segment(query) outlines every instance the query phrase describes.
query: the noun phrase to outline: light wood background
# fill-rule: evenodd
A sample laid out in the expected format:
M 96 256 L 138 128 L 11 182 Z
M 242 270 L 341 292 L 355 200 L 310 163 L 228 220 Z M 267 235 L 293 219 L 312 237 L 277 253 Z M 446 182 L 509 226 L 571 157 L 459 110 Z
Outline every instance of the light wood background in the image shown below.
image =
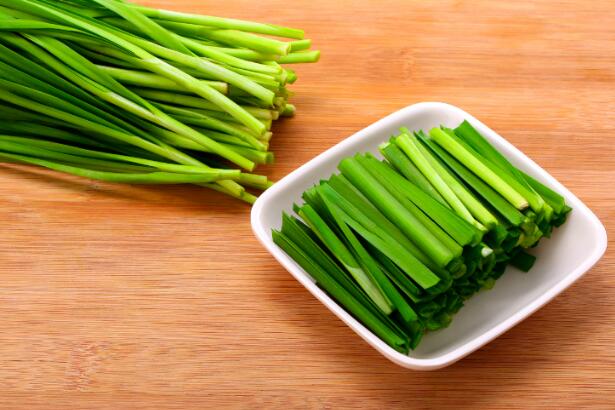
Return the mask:
M 386 361 L 326 310 L 262 249 L 250 232 L 249 207 L 209 191 L 188 187 L 148 188 L 95 183 L 23 167 L 0 166 L 0 406 L 4 408 L 404 408 L 615 408 L 615 255 L 611 250 L 584 278 L 542 310 L 489 345 L 447 369 L 426 373 L 405 370 Z M 320 64 L 299 66 L 300 79 L 295 87 L 298 116 L 277 126 L 273 144 L 278 163 L 265 171 L 277 179 L 352 133 L 402 106 L 421 101 L 445 101 L 459 106 L 478 117 L 519 147 L 586 202 L 615 238 L 615 5 L 614 1 L 352 1 L 330 0 L 290 1 L 220 1 L 168 0 L 148 2 L 154 6 L 265 21 L 304 28 L 323 54 Z

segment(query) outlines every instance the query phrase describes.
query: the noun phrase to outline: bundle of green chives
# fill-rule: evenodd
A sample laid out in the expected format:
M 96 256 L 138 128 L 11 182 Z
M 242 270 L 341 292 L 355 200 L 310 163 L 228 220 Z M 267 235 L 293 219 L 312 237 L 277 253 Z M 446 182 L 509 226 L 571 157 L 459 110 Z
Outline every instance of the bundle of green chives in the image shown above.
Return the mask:
M 0 160 L 32 164 L 76 175 L 108 181 L 134 183 L 193 183 L 219 191 L 251 203 L 256 199 L 246 188 L 265 189 L 272 184 L 267 177 L 250 173 L 259 164 L 272 163 L 274 154 L 268 150 L 273 122 L 281 117 L 294 115 L 295 107 L 287 101 L 291 94 L 287 87 L 297 79 L 296 73 L 280 64 L 316 62 L 320 52 L 309 50 L 311 43 L 300 30 L 254 22 L 154 9 L 118 0 L 0 0 Z
M 466 120 L 455 129 L 433 128 L 427 136 L 423 131 L 412 133 L 405 128 L 380 147 L 383 161 L 370 154 L 359 154 L 341 161 L 338 167 L 341 173 L 307 190 L 303 196 L 304 204 L 293 207 L 297 216 L 283 215 L 281 230 L 272 232 L 274 241 L 315 279 L 317 284 L 379 337 L 398 351 L 406 352 L 418 345 L 424 333 L 446 327 L 467 299 L 480 290 L 491 288 L 509 264 L 527 273 L 536 260 L 527 250 L 537 245 L 541 238 L 550 236 L 553 228 L 562 225 L 571 209 L 565 203 L 563 197 L 515 167 Z

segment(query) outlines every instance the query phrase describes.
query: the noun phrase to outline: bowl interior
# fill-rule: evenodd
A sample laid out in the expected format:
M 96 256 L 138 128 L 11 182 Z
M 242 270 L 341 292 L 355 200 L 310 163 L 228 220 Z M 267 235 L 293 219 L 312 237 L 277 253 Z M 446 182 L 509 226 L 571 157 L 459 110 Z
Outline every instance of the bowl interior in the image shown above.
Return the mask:
M 287 176 L 262 196 L 255 223 L 259 225 L 255 230 L 263 242 L 270 241 L 270 229 L 281 227 L 281 211 L 292 212 L 292 203 L 301 201 L 301 193 L 319 180 L 338 172 L 336 167 L 341 159 L 359 152 L 371 152 L 379 156 L 377 146 L 386 140 L 402 126 L 406 126 L 412 130 L 422 129 L 426 131 L 433 127 L 441 125 L 452 127 L 467 119 L 505 155 L 517 166 L 566 197 L 567 202 L 574 209 L 567 223 L 555 231 L 551 239 L 543 239 L 533 253 L 539 257 L 530 273 L 523 273 L 514 268 L 509 268 L 493 289 L 481 292 L 470 299 L 455 317 L 449 328 L 427 334 L 417 350 L 410 352 L 409 357 L 417 359 L 436 359 L 458 351 L 461 358 L 463 348 L 505 321 L 518 314 L 520 310 L 544 297 L 548 291 L 572 276 L 578 277 L 594 263 L 602 253 L 604 239 L 599 230 L 603 228 L 592 213 L 574 196 L 531 160 L 476 119 L 458 108 L 443 103 L 420 103 L 399 111 L 368 127 L 325 152 Z M 290 261 L 301 275 L 307 275 L 299 266 Z

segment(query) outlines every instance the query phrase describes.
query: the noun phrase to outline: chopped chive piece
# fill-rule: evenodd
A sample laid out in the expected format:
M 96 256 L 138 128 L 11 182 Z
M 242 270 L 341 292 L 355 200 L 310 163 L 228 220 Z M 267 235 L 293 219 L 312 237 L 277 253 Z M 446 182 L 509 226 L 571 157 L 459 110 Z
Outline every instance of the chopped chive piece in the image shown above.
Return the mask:
M 453 253 L 455 258 L 459 257 L 462 252 L 462 247 L 432 220 L 418 207 L 411 201 L 407 197 L 391 180 L 386 177 L 386 173 L 381 173 L 379 167 L 382 163 L 377 160 L 373 157 L 369 158 L 357 156 L 357 160 L 371 173 L 374 178 L 378 180 L 385 189 L 395 197 L 421 224 L 427 228 L 431 234 Z
M 553 209 L 557 214 L 565 213 L 565 207 L 566 207 L 564 198 L 532 177 L 522 172 L 523 177 L 532 187 L 536 192 L 538 192 Z
M 398 146 L 390 142 L 386 142 L 379 147 L 380 151 L 390 163 L 410 181 L 427 193 L 446 206 L 449 206 L 444 199 L 419 170 L 399 148 Z
M 335 175 L 330 178 L 327 185 L 336 191 L 339 197 L 333 197 L 336 202 L 354 219 L 373 232 L 377 233 L 380 237 L 391 242 L 395 242 L 402 246 L 422 263 L 431 268 L 435 266 L 430 261 L 429 257 L 411 241 L 375 207 L 342 175 Z M 334 195 L 329 192 L 328 195 Z
M 457 197 L 452 188 L 448 186 L 441 176 L 434 168 L 431 162 L 424 156 L 416 139 L 412 138 L 407 134 L 403 134 L 396 138 L 395 142 L 415 164 L 420 171 L 425 175 L 446 201 L 455 212 L 468 222 L 482 230 L 482 228 L 477 222 L 465 206 L 461 200 Z
M 454 174 L 450 172 L 448 168 L 426 148 L 423 142 L 419 141 L 418 146 L 424 156 L 452 190 L 476 220 L 488 229 L 494 228 L 497 224 L 497 220 L 489 211 L 467 188 Z
M 295 243 L 300 244 L 303 251 L 313 260 L 359 301 L 366 306 L 376 314 L 380 311 L 354 281 L 340 267 L 323 248 L 324 244 L 318 240 L 317 236 L 306 226 L 296 218 L 290 216 L 284 212 L 281 233 L 285 235 Z
M 433 143 L 429 140 L 424 140 L 432 151 L 438 155 L 440 159 L 462 179 L 466 183 L 506 219 L 510 223 L 516 226 L 520 225 L 525 218 L 523 214 L 507 201 L 493 189 L 465 167 L 439 146 Z
M 400 229 L 440 267 L 445 267 L 454 258 L 454 254 L 448 249 L 423 225 L 401 204 L 365 170 L 355 158 L 348 158 L 340 161 L 339 168 L 355 187 L 361 191 L 375 206 L 396 224 L 400 227 Z
M 486 159 L 491 162 L 505 172 L 509 174 L 515 179 L 514 186 L 528 201 L 532 209 L 536 212 L 540 212 L 544 204 L 544 199 L 532 189 L 531 185 L 524 180 L 522 172 L 515 167 L 500 153 L 468 122 L 464 121 L 461 125 L 454 130 L 448 130 L 449 134 L 461 136 L 463 140 L 467 141 L 470 146 Z
M 284 235 L 277 231 L 272 231 L 273 241 L 279 246 L 311 275 L 321 287 L 335 299 L 339 303 L 377 335 L 390 345 L 400 352 L 407 352 L 409 341 L 407 337 L 389 326 L 358 301 L 349 293 L 325 272 L 304 253 L 299 246 L 291 241 Z
M 307 223 L 323 242 L 355 279 L 359 285 L 365 292 L 381 310 L 384 314 L 389 314 L 391 309 L 387 300 L 377 285 L 361 267 L 352 253 L 311 206 L 305 205 L 299 209 L 299 214 L 303 220 Z
M 490 185 L 504 197 L 514 206 L 519 210 L 523 210 L 529 205 L 526 199 L 509 185 L 499 176 L 477 158 L 470 152 L 455 140 L 446 132 L 438 128 L 433 128 L 430 132 L 430 136 L 440 145 L 455 157 L 473 172 Z
M 343 204 L 343 208 L 338 206 L 338 211 L 346 216 L 345 221 L 354 230 L 367 241 L 390 258 L 411 278 L 424 288 L 430 288 L 439 282 L 439 278 L 409 252 L 405 249 L 393 238 L 385 231 L 379 230 L 355 212 L 353 210 L 353 206 L 347 202 L 325 184 L 320 188 L 320 192 L 323 198 L 328 197 L 329 204 Z M 349 212 L 360 220 L 359 221 L 350 216 Z
M 383 177 L 388 179 L 390 184 L 398 187 L 400 192 L 424 212 L 455 240 L 462 246 L 478 243 L 482 236 L 480 231 L 460 217 L 449 208 L 446 207 L 412 183 L 380 162 L 373 161 L 372 166 L 379 169 L 379 171 Z
M 516 267 L 524 272 L 528 272 L 534 264 L 536 260 L 536 257 L 530 254 L 523 251 L 521 251 L 510 259 L 510 264 Z

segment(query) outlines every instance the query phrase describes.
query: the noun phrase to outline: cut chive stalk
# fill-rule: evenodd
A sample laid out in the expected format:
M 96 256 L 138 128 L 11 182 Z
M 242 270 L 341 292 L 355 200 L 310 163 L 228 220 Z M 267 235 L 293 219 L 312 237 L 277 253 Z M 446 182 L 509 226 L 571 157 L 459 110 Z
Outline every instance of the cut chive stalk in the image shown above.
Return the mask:
M 343 234 L 355 257 L 362 267 L 364 271 L 369 272 L 370 276 L 379 287 L 383 294 L 392 305 L 398 310 L 405 321 L 409 322 L 417 319 L 417 315 L 385 275 L 377 263 L 367 251 L 357 238 L 350 228 L 346 224 L 343 216 L 336 204 L 329 202 L 323 197 L 325 203 Z
M 442 196 L 439 193 L 412 162 L 399 148 L 395 143 L 387 142 L 380 145 L 379 150 L 388 161 L 411 182 L 429 194 L 447 207 L 449 206 Z
M 420 140 L 417 145 L 424 157 L 429 161 L 431 165 L 462 202 L 475 219 L 488 229 L 494 228 L 497 224 L 497 220 L 486 208 L 463 184 L 460 180 L 456 178 L 454 174 L 449 171 L 443 163 L 430 152 Z
M 384 214 L 393 222 L 398 225 L 400 229 L 440 267 L 443 268 L 448 265 L 454 257 L 454 253 L 448 249 L 426 228 L 401 204 L 364 169 L 356 159 L 352 158 L 348 158 L 340 161 L 339 168 L 349 181 L 358 189 Z
M 516 267 L 524 272 L 528 272 L 532 267 L 536 261 L 536 257 L 530 254 L 523 251 L 520 251 L 514 256 L 510 260 L 510 264 Z
M 383 270 L 396 285 L 405 294 L 415 303 L 420 302 L 425 295 L 408 277 L 394 262 L 376 248 L 372 246 L 368 247 L 380 264 Z
M 411 241 L 375 207 L 342 175 L 334 175 L 323 185 L 327 185 L 335 190 L 338 195 L 331 198 L 331 200 L 340 205 L 348 215 L 360 223 L 367 229 L 376 234 L 384 240 L 395 242 L 405 248 L 404 252 L 409 252 L 429 268 L 435 268 L 428 256 Z M 327 189 L 323 187 L 321 191 Z
M 350 251 L 312 207 L 308 205 L 303 205 L 298 212 L 301 217 L 312 229 L 317 234 L 320 239 L 339 260 L 355 279 L 359 285 L 379 308 L 384 314 L 390 314 L 391 308 L 386 298 L 382 293 L 377 285 L 361 267 Z
M 31 151 L 20 153 L 27 154 L 34 154 L 34 150 L 38 149 L 42 150 L 94 159 L 103 159 L 111 161 L 117 161 L 137 164 L 162 171 L 173 172 L 185 174 L 206 174 L 210 172 L 212 168 L 196 166 L 168 163 L 118 154 L 103 152 L 80 148 L 63 144 L 30 138 L 0 135 L 0 142 L 5 143 L 18 144 Z M 220 175 L 228 175 L 230 179 L 234 179 L 239 178 L 240 174 L 239 170 L 224 170 Z
M 0 157 L 40 166 L 54 170 L 82 177 L 110 182 L 115 182 L 135 184 L 171 184 L 194 183 L 204 183 L 227 178 L 223 171 L 215 170 L 198 174 L 183 174 L 163 172 L 128 173 L 100 171 L 66 164 L 23 155 L 4 152 L 0 152 Z M 0 145 L 0 151 L 2 151 L 7 147 L 5 142 Z
M 132 88 L 133 91 L 144 98 L 170 104 L 206 110 L 222 112 L 216 105 L 197 97 L 165 91 L 143 88 Z M 270 110 L 257 107 L 246 106 L 242 106 L 245 110 L 249 112 L 257 118 L 267 120 L 273 120 L 277 119 L 276 115 L 277 111 Z
M 407 197 L 391 180 L 386 177 L 386 173 L 382 173 L 379 167 L 382 163 L 373 157 L 360 156 L 355 157 L 364 168 L 392 195 L 424 226 L 429 230 L 433 236 L 452 252 L 455 258 L 461 257 L 462 247 L 432 220 L 418 207 L 411 201 Z
M 557 214 L 562 214 L 565 210 L 566 206 L 564 198 L 529 175 L 521 172 L 523 177 L 532 187 L 550 206 Z
M 289 54 L 282 56 L 278 59 L 278 63 L 283 64 L 311 63 L 319 62 L 318 61 L 320 57 L 320 52 L 317 50 L 310 51 L 303 51 L 293 52 Z
M 433 143 L 431 140 L 425 139 L 425 142 L 436 155 L 467 184 L 495 209 L 510 223 L 515 226 L 519 226 L 525 219 L 524 215 L 494 190 L 461 164 L 438 145 Z
M 388 344 L 401 352 L 407 352 L 409 341 L 407 336 L 384 323 L 382 320 L 357 300 L 337 282 L 328 275 L 325 271 L 303 252 L 300 246 L 291 241 L 284 235 L 276 230 L 272 232 L 273 241 L 279 246 L 311 275 L 322 288 L 359 320 L 364 323 L 367 327 Z
M 462 246 L 477 244 L 482 239 L 482 232 L 464 220 L 450 209 L 446 207 L 424 191 L 388 167 L 384 163 L 377 161 L 372 161 L 371 166 L 378 170 L 382 176 L 388 180 L 390 185 L 398 187 L 399 191 L 408 199 L 412 202 L 434 221 L 458 243 Z
M 294 242 L 301 245 L 301 249 L 316 263 L 321 267 L 360 302 L 376 315 L 380 315 L 385 317 L 375 304 L 366 295 L 352 279 L 349 275 L 345 273 L 323 248 L 324 244 L 318 240 L 317 236 L 309 228 L 296 218 L 284 213 L 281 232 Z
M 498 192 L 519 210 L 523 210 L 529 206 L 528 201 L 508 184 L 496 173 L 488 167 L 457 141 L 444 131 L 438 128 L 433 128 L 430 132 L 430 136 L 441 146 L 448 152 Z
M 547 214 L 551 212 L 547 209 L 543 209 L 547 206 L 543 198 L 534 191 L 521 177 L 517 178 L 516 174 L 510 173 L 505 169 L 500 167 L 496 164 L 479 153 L 469 144 L 468 144 L 457 136 L 452 130 L 444 128 L 443 130 L 463 146 L 477 158 L 479 158 L 481 162 L 504 180 L 508 184 L 525 198 L 528 200 L 529 208 L 539 216 L 539 218 L 543 218 Z
M 309 39 L 300 39 L 302 40 L 298 40 L 292 41 L 290 43 L 290 51 L 293 52 L 306 50 L 310 48 L 313 42 Z
M 147 72 L 107 66 L 98 64 L 97 67 L 117 80 L 121 83 L 131 85 L 145 87 L 152 89 L 166 90 L 178 92 L 178 84 L 175 82 L 165 77 Z M 205 84 L 224 94 L 228 94 L 228 84 L 220 81 L 200 80 Z M 171 95 L 180 96 L 184 95 L 174 93 Z M 202 99 L 197 99 L 200 101 L 207 102 Z M 211 103 L 207 103 L 212 106 L 216 106 Z
M 196 26 L 213 27 L 221 29 L 229 29 L 295 39 L 301 40 L 304 36 L 303 30 L 242 20 L 178 12 L 151 8 L 129 3 L 130 6 L 138 10 L 143 14 L 149 17 L 166 21 L 171 21 L 190 24 Z
M 470 146 L 478 153 L 515 179 L 514 186 L 528 201 L 531 208 L 537 213 L 541 212 L 544 205 L 544 200 L 524 179 L 521 171 L 516 168 L 483 137 L 469 122 L 465 121 L 454 130 L 448 130 L 450 134 L 458 136 Z
M 483 226 L 475 220 L 473 216 L 454 192 L 447 184 L 424 155 L 417 140 L 408 134 L 402 134 L 394 140 L 401 149 L 411 160 L 442 196 L 454 211 L 465 220 L 482 231 L 485 230 Z
M 323 184 L 314 191 L 322 202 L 326 198 L 328 204 L 334 204 L 338 206 L 338 212 L 347 224 L 362 237 L 373 246 L 378 249 L 397 264 L 407 275 L 418 283 L 421 287 L 426 288 L 432 287 L 439 282 L 439 278 L 423 264 L 410 252 L 401 244 L 407 244 L 407 238 L 399 242 L 395 239 L 399 237 L 395 229 L 388 230 L 390 222 L 381 227 L 369 219 L 369 216 L 376 216 L 377 212 L 369 212 L 364 216 L 359 209 L 336 192 L 327 184 Z

